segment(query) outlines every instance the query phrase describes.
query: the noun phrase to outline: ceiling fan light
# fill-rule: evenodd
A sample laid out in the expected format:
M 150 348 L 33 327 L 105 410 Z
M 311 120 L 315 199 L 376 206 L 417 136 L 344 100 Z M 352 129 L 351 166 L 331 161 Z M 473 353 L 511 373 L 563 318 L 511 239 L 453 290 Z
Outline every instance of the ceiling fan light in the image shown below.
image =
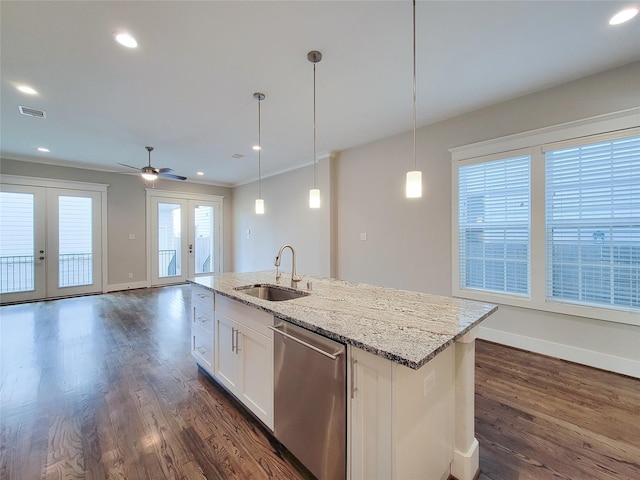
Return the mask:
M 142 177 L 146 180 L 153 181 L 151 180 L 156 180 L 158 176 L 158 174 L 154 172 L 150 172 L 146 171 L 141 173 Z

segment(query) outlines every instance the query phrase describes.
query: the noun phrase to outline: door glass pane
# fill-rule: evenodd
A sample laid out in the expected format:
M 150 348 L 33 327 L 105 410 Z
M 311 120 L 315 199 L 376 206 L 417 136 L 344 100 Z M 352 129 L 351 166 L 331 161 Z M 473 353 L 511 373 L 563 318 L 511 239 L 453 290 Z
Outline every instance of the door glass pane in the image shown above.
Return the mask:
M 158 263 L 159 269 L 158 274 L 158 278 L 176 276 L 181 276 L 181 208 L 179 204 L 163 203 L 158 202 Z
M 210 206 L 203 206 L 199 205 L 194 208 L 195 218 L 195 274 L 214 273 L 214 233 L 213 229 L 214 223 L 214 207 Z
M 0 192 L 0 294 L 30 291 L 35 290 L 34 273 L 34 204 L 35 198 L 33 194 L 23 193 Z
M 88 197 L 64 196 L 58 196 L 59 216 L 59 280 L 58 284 L 59 288 L 87 285 L 91 285 L 93 281 L 92 255 L 93 251 L 92 218 L 92 198 Z

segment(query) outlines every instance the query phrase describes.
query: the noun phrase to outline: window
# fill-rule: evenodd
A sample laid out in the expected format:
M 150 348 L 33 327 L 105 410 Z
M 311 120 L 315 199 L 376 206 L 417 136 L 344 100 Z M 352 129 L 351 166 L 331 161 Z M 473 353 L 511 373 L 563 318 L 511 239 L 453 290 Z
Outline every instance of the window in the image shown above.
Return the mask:
M 530 155 L 462 166 L 459 171 L 459 229 L 460 281 L 462 288 L 466 288 L 521 295 L 529 295 L 530 205 Z
M 453 294 L 458 297 L 631 324 L 640 326 L 640 129 L 637 125 L 639 109 L 542 129 L 452 149 L 453 207 Z
M 565 147 L 546 151 L 546 212 L 547 298 L 556 301 L 576 302 L 608 307 L 640 307 L 640 136 L 609 141 Z

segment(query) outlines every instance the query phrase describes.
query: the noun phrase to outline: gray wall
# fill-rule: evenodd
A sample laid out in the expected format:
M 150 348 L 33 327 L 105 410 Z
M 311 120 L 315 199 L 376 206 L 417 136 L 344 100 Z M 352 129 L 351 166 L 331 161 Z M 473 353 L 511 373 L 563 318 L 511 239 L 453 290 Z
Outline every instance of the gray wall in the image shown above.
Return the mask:
M 324 249 L 332 254 L 333 276 L 342 279 L 446 295 L 451 295 L 451 221 L 451 161 L 450 148 L 640 106 L 640 63 L 635 63 L 459 116 L 418 130 L 417 145 L 419 168 L 423 170 L 424 194 L 422 199 L 404 199 L 404 175 L 412 166 L 412 131 L 340 152 L 330 176 L 333 207 L 328 223 L 331 232 L 325 239 L 328 243 Z M 487 338 L 520 347 L 600 367 L 640 376 L 640 328 L 604 321 L 502 306 L 499 312 L 483 323 L 482 334 Z M 269 267 L 258 246 L 262 242 L 270 243 L 269 253 L 274 254 L 273 245 L 285 242 L 300 243 L 301 248 L 308 240 L 298 239 L 301 231 L 315 232 L 314 216 L 306 209 L 291 210 L 290 197 L 281 193 L 269 200 L 268 209 L 291 213 L 291 220 L 273 225 L 264 222 L 251 240 L 256 247 L 248 248 L 247 240 L 236 234 L 243 228 L 236 224 L 234 235 L 236 250 L 234 265 L 249 270 Z M 258 187 L 253 184 L 234 189 L 234 223 L 240 221 L 245 225 L 256 222 L 248 201 L 238 200 Z M 298 183 L 312 174 L 290 172 L 269 180 L 276 187 L 303 188 Z M 309 250 L 301 249 L 299 263 L 311 262 Z M 367 241 L 360 240 L 360 233 L 366 233 Z M 315 273 L 312 264 L 308 264 L 310 273 Z M 251 258 L 251 252 L 259 252 L 256 258 Z
M 122 285 L 146 280 L 146 209 L 145 184 L 138 174 L 119 174 L 6 159 L 1 159 L 0 173 L 6 174 L 75 181 L 108 184 L 107 199 L 108 285 Z M 167 180 L 158 180 L 155 188 L 172 191 L 224 196 L 224 222 L 225 270 L 231 269 L 230 252 L 232 248 L 231 223 L 231 189 L 187 182 L 178 182 Z M 129 233 L 135 234 L 135 240 L 128 240 Z M 128 279 L 128 273 L 134 273 L 134 280 Z
M 295 247 L 297 259 L 297 272 L 323 276 L 333 275 L 331 260 L 336 256 L 331 253 L 331 213 L 332 207 L 330 184 L 331 167 L 336 162 L 331 159 L 322 159 L 317 166 L 318 187 L 321 191 L 321 209 L 311 210 L 308 206 L 308 192 L 313 184 L 313 168 L 309 166 L 262 180 L 262 197 L 265 202 L 265 214 L 259 215 L 254 214 L 254 203 L 258 195 L 258 183 L 253 183 L 233 188 L 233 231 L 234 251 L 232 269 L 238 272 L 274 269 L 274 259 L 281 245 L 288 243 Z M 291 263 L 290 252 L 285 252 L 281 265 L 283 272 L 291 273 Z

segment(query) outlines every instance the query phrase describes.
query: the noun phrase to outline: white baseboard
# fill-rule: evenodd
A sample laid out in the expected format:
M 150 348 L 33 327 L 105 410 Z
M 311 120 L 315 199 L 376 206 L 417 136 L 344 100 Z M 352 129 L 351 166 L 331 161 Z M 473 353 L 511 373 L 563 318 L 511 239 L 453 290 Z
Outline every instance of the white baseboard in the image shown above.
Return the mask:
M 132 289 L 146 288 L 149 286 L 146 280 L 144 281 L 132 282 L 128 283 L 116 284 L 107 285 L 105 289 L 104 288 L 104 293 L 108 293 L 110 292 L 127 290 Z
M 530 337 L 515 334 L 485 327 L 481 325 L 479 329 L 479 338 L 490 341 L 530 351 L 589 366 L 633 377 L 640 378 L 640 360 L 627 359 L 589 350 Z

